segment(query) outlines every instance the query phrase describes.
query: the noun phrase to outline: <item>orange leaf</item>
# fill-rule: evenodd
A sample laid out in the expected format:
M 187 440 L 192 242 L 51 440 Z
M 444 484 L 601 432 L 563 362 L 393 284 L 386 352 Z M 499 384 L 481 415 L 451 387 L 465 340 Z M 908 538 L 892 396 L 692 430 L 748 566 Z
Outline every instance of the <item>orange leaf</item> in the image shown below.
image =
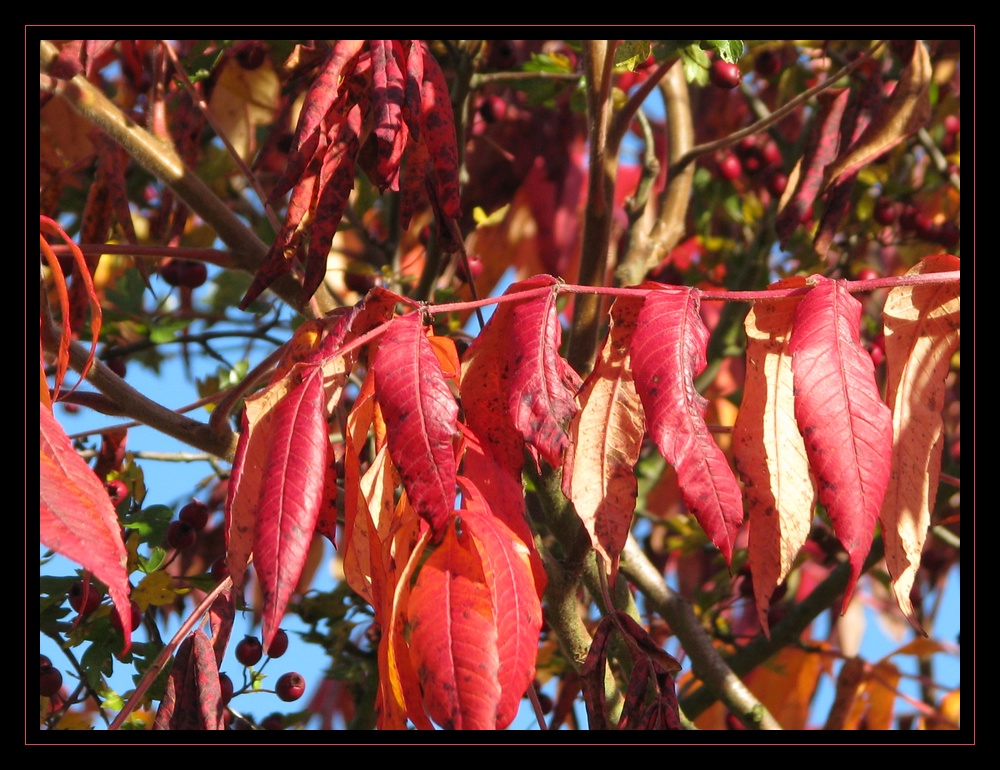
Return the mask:
M 123 653 L 130 648 L 131 610 L 127 566 L 127 553 L 116 514 L 104 485 L 94 472 L 76 452 L 62 427 L 44 404 L 40 404 L 40 542 L 53 551 L 79 564 L 106 585 L 125 634 Z
M 419 680 L 426 712 L 435 723 L 446 729 L 495 729 L 501 697 L 497 629 L 493 615 L 491 591 L 485 580 L 482 562 L 468 533 L 457 534 L 454 518 L 445 529 L 443 540 L 422 566 L 412 590 L 406 614 L 410 629 L 410 660 Z
M 771 596 L 790 571 L 794 559 L 808 537 L 815 497 L 804 443 L 795 421 L 791 359 L 788 346 L 794 312 L 801 297 L 794 296 L 757 301 L 745 319 L 747 339 L 747 365 L 742 404 L 734 424 L 733 439 L 735 459 L 745 483 L 749 518 L 748 553 L 757 613 L 765 635 L 770 633 L 767 619 Z M 806 285 L 803 277 L 772 284 L 771 288 L 790 288 Z
M 487 508 L 483 497 L 469 480 L 458 477 L 464 498 L 460 524 L 473 538 L 482 563 L 485 581 L 490 588 L 497 631 L 501 696 L 496 715 L 496 729 L 505 729 L 515 718 L 522 697 L 534 679 L 539 636 L 542 624 L 542 607 L 535 587 L 528 546 L 518 536 Z
M 931 507 L 937 495 L 943 442 L 942 412 L 944 407 L 945 380 L 951 357 L 959 344 L 960 326 L 960 287 L 958 282 L 939 285 L 898 286 L 889 293 L 883 309 L 887 363 L 887 401 L 892 409 L 893 433 L 892 469 L 886 494 L 879 516 L 883 530 L 886 563 L 898 605 L 913 627 L 925 634 L 912 607 L 910 595 L 931 521 Z M 959 269 L 960 260 L 950 254 L 926 258 L 907 274 L 925 274 Z

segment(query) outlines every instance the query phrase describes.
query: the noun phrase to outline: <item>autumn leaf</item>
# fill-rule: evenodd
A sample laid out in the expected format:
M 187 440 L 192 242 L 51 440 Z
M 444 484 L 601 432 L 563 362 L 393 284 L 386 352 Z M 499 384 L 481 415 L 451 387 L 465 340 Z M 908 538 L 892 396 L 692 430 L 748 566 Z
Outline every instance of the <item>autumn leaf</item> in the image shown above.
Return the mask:
M 814 117 L 803 156 L 792 173 L 790 183 L 795 182 L 794 192 L 787 201 L 783 201 L 775 222 L 776 232 L 782 240 L 788 238 L 802 223 L 809 213 L 824 183 L 825 168 L 837 158 L 842 118 L 850 97 L 850 89 L 832 89 L 818 96 L 819 107 Z
M 710 432 L 704 418 L 708 401 L 695 390 L 694 379 L 706 366 L 706 350 L 709 334 L 699 313 L 697 291 L 690 289 L 676 289 L 658 285 L 643 285 L 660 289 L 649 293 L 638 316 L 631 349 L 635 385 L 645 412 L 647 426 L 662 455 L 677 471 L 685 504 L 712 542 L 720 549 L 728 564 L 731 560 L 734 541 L 743 518 L 742 494 L 728 461 Z
M 942 412 L 944 408 L 945 382 L 951 358 L 959 343 L 960 327 L 960 286 L 955 283 L 895 287 L 887 296 L 883 311 L 887 365 L 887 402 L 892 410 L 893 437 L 892 468 L 884 501 L 879 515 L 884 539 L 886 564 L 898 605 L 913 627 L 921 633 L 925 633 L 914 610 L 910 597 L 931 520 L 931 511 L 937 493 L 943 444 Z M 960 259 L 943 254 L 924 259 L 907 273 L 916 275 L 960 269 Z
M 534 680 L 538 641 L 543 621 L 540 594 L 536 589 L 532 570 L 529 546 L 486 506 L 485 500 L 469 479 L 458 477 L 463 499 L 459 514 L 462 528 L 472 537 L 481 560 L 485 581 L 491 592 L 498 647 L 501 696 L 496 715 L 496 729 L 506 729 L 515 717 L 522 697 Z
M 227 558 L 235 587 L 239 588 L 249 559 L 248 544 L 252 553 L 263 598 L 264 646 L 268 646 L 279 625 L 288 601 L 297 583 L 306 559 L 322 501 L 324 474 L 314 473 L 315 468 L 325 468 L 329 443 L 325 418 L 322 369 L 318 366 L 297 364 L 285 377 L 261 393 L 246 399 L 245 426 L 234 463 L 227 513 Z
M 611 306 L 611 329 L 594 369 L 584 383 L 578 396 L 580 410 L 570 423 L 570 441 L 563 470 L 563 492 L 572 502 L 590 536 L 594 547 L 604 557 L 612 583 L 617 572 L 619 557 L 630 530 L 637 496 L 637 483 L 634 470 L 645 432 L 642 404 L 636 391 L 630 364 L 629 348 L 643 300 L 622 296 Z
M 124 634 L 124 654 L 131 645 L 131 622 L 130 587 L 127 570 L 127 552 L 121 536 L 119 522 L 104 484 L 74 449 L 63 428 L 47 408 L 40 403 L 40 542 L 49 549 L 80 565 L 107 586 Z
M 757 300 L 745 319 L 747 367 L 742 402 L 733 429 L 734 456 L 746 489 L 748 519 L 748 556 L 758 617 L 765 634 L 769 635 L 768 614 L 771 596 L 791 570 L 794 560 L 808 537 L 816 494 L 810 475 L 806 449 L 794 417 L 794 393 L 791 357 L 788 346 L 795 309 L 802 297 L 789 297 Z M 805 278 L 798 277 L 772 284 L 771 289 L 805 287 Z
M 485 580 L 482 563 L 471 537 L 466 533 L 459 534 L 456 520 L 452 519 L 444 531 L 443 540 L 422 565 L 410 594 L 406 615 L 410 630 L 409 645 L 411 663 L 419 681 L 426 712 L 435 723 L 446 729 L 495 729 L 502 695 L 499 676 L 500 666 L 496 623 L 493 616 L 491 591 Z
M 382 337 L 373 362 L 376 396 L 386 421 L 389 450 L 411 502 L 419 515 L 430 524 L 435 535 L 439 535 L 454 510 L 456 466 L 453 443 L 457 430 L 458 407 L 446 382 L 440 365 L 424 332 L 419 313 L 410 313 L 394 320 Z
M 933 66 L 927 49 L 922 41 L 915 41 L 910 61 L 905 66 L 893 91 L 859 137 L 825 171 L 825 186 L 830 186 L 840 178 L 861 168 L 927 124 L 931 115 L 930 91 L 933 75 Z
M 508 412 L 514 425 L 534 452 L 555 468 L 561 467 L 568 440 L 566 426 L 577 410 L 575 396 L 581 384 L 579 376 L 560 355 L 561 333 L 555 302 L 555 293 L 550 293 L 513 303 L 509 310 L 511 339 L 505 341 L 510 371 L 509 389 L 506 395 Z M 513 284 L 504 294 L 556 283 L 551 276 L 540 276 Z
M 795 394 L 795 417 L 803 437 L 810 466 L 817 479 L 819 499 L 827 511 L 837 537 L 849 555 L 851 573 L 844 597 L 843 610 L 847 606 L 872 542 L 876 521 L 888 483 L 892 442 L 892 424 L 890 410 L 881 400 L 870 355 L 860 344 L 861 303 L 849 294 L 841 283 L 821 277 L 796 307 L 789 345 Z
M 225 707 L 222 698 L 217 659 L 210 640 L 203 631 L 197 630 L 181 642 L 172 665 L 165 692 L 158 709 L 153 730 L 224 730 L 223 714 Z

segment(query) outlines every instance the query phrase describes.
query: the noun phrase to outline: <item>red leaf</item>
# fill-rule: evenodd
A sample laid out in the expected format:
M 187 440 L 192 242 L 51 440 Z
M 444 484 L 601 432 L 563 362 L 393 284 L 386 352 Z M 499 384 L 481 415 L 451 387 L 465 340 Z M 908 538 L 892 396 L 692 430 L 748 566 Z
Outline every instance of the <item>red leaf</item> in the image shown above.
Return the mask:
M 129 650 L 132 624 L 126 551 L 117 517 L 104 484 L 76 452 L 64 430 L 49 410 L 40 404 L 40 542 L 49 549 L 79 564 L 107 586 L 124 633 L 124 651 Z
M 399 190 L 399 166 L 407 136 L 407 130 L 403 120 L 404 86 L 401 63 L 397 57 L 403 55 L 399 44 L 391 40 L 371 40 L 370 45 L 372 55 L 373 83 L 372 106 L 375 123 L 373 130 L 376 142 L 376 174 L 372 180 L 382 193 L 387 189 Z
M 320 142 L 321 125 L 337 101 L 342 81 L 355 65 L 366 40 L 337 40 L 330 52 L 320 74 L 312 84 L 304 100 L 297 126 L 295 139 L 286 169 L 269 197 L 269 202 L 273 203 L 293 186 L 303 174 Z
M 859 328 L 862 306 L 840 283 L 822 277 L 796 308 L 790 342 L 795 399 L 795 416 L 805 443 L 811 467 L 817 479 L 819 497 L 833 524 L 835 533 L 849 555 L 852 571 L 843 602 L 845 610 L 871 545 L 875 525 L 888 482 L 892 447 L 892 424 L 890 411 L 880 398 L 871 357 L 861 345 Z
M 490 588 L 486 584 L 480 558 L 468 534 L 457 535 L 454 519 L 445 528 L 444 539 L 421 567 L 410 595 L 406 614 L 410 629 L 410 658 L 420 683 L 425 710 L 434 722 L 446 729 L 495 730 L 501 695 L 497 631 L 493 614 Z
M 649 430 L 662 455 L 677 471 L 684 502 L 711 540 L 730 564 L 735 537 L 743 519 L 742 494 L 728 461 L 707 427 L 704 417 L 708 401 L 695 390 L 694 379 L 707 366 L 706 351 L 709 333 L 699 314 L 699 295 L 692 289 L 666 289 L 648 294 L 638 318 L 631 351 L 635 384 L 644 409 Z
M 798 173 L 798 182 L 793 196 L 779 213 L 775 223 L 776 231 L 781 239 L 785 239 L 800 226 L 810 210 L 823 183 L 825 167 L 835 159 L 839 146 L 841 118 L 847 105 L 850 93 L 848 89 L 825 92 L 819 96 L 819 110 L 816 115 L 807 141 L 804 155 L 796 169 Z
M 641 298 L 621 297 L 611 307 L 611 329 L 595 367 L 579 393 L 580 410 L 570 424 L 570 442 L 563 471 L 563 492 L 571 501 L 590 535 L 594 546 L 607 562 L 612 582 L 617 572 L 619 557 L 630 530 L 637 496 L 637 483 L 634 471 L 645 430 L 642 406 L 635 388 L 628 352 L 638 315 L 643 303 Z
M 423 56 L 423 85 L 421 91 L 421 131 L 426 143 L 434 170 L 433 185 L 435 196 L 443 214 L 457 220 L 461 215 L 461 205 L 459 187 L 459 165 L 455 121 L 446 80 L 439 64 L 422 42 L 414 41 L 414 45 L 420 45 Z
M 568 441 L 566 427 L 577 410 L 575 396 L 581 385 L 580 377 L 559 354 L 561 331 L 553 292 L 511 304 L 510 336 L 505 342 L 510 370 L 509 390 L 506 395 L 507 407 L 514 425 L 529 444 L 554 468 L 561 468 Z M 539 285 L 556 284 L 552 276 L 540 276 L 512 285 L 504 294 L 510 294 Z
M 542 610 L 532 573 L 529 546 L 486 507 L 485 500 L 469 479 L 459 477 L 464 504 L 460 513 L 462 528 L 473 537 L 482 563 L 485 581 L 491 592 L 498 640 L 499 670 L 498 678 L 501 689 L 501 699 L 497 709 L 496 729 L 505 729 L 515 718 L 521 698 L 535 678 L 535 665 L 542 622 Z
M 165 694 L 160 704 L 153 726 L 154 730 L 224 730 L 223 716 L 224 706 L 222 699 L 218 665 L 211 642 L 203 631 L 198 630 L 183 640 L 178 648 L 169 676 Z
M 227 506 L 227 556 L 234 585 L 240 586 L 247 556 L 246 548 L 251 535 L 254 561 L 263 598 L 264 646 L 268 646 L 279 625 L 288 601 L 297 584 L 306 560 L 322 501 L 325 475 L 314 470 L 325 467 L 329 445 L 324 405 L 323 375 L 321 367 L 298 364 L 282 379 L 261 393 L 246 400 L 246 427 L 240 441 L 230 483 L 230 500 Z
M 441 367 L 424 332 L 419 313 L 410 313 L 394 320 L 382 337 L 373 362 L 376 394 L 386 422 L 389 451 L 414 509 L 428 522 L 437 538 L 454 510 L 456 494 L 455 486 L 456 468 L 453 439 L 457 432 L 458 407 L 442 373 Z

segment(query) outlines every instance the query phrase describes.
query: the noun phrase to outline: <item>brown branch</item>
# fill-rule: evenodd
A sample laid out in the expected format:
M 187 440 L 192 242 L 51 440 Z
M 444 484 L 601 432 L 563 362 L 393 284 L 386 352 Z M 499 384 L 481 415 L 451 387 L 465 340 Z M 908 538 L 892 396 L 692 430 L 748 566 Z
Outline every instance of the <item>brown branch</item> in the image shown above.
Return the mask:
M 196 174 L 185 166 L 173 147 L 133 122 L 93 84 L 81 73 L 68 80 L 52 79 L 50 86 L 54 93 L 67 101 L 72 108 L 119 143 L 138 164 L 168 185 L 192 211 L 214 229 L 221 240 L 232 250 L 233 267 L 254 274 L 268 252 L 268 248 L 225 204 Z M 299 308 L 302 287 L 290 276 L 284 275 L 272 284 L 271 290 L 292 307 Z M 45 76 L 59 55 L 58 47 L 43 39 L 40 43 L 40 64 Z M 317 295 L 323 313 L 335 307 L 337 303 L 321 290 Z
M 608 138 L 611 121 L 611 87 L 614 41 L 585 41 L 583 61 L 587 84 L 587 111 L 589 143 L 589 171 L 587 203 L 584 216 L 582 253 L 578 283 L 589 286 L 603 286 L 606 276 L 611 227 L 614 186 L 617 164 L 617 149 L 608 145 Z M 583 296 L 575 298 L 572 328 L 566 359 L 578 372 L 583 373 L 590 369 L 595 354 L 600 326 L 602 301 L 599 296 Z
M 749 691 L 733 669 L 722 657 L 701 625 L 688 602 L 673 592 L 666 584 L 661 573 L 647 558 L 636 541 L 630 536 L 622 553 L 620 569 L 647 599 L 652 607 L 664 618 L 677 636 L 692 664 L 692 673 L 705 684 L 698 692 L 706 691 L 712 700 L 720 700 L 750 729 L 781 729 L 780 725 L 757 698 Z M 690 720 L 697 715 L 683 702 L 682 709 Z

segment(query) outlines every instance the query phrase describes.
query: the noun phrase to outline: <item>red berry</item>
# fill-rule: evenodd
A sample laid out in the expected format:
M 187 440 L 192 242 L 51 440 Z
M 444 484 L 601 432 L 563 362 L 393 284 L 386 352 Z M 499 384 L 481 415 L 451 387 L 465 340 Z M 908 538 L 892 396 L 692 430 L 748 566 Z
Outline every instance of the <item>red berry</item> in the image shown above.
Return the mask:
M 234 694 L 234 685 L 230 677 L 225 673 L 220 673 L 219 675 L 221 698 L 223 704 L 229 703 Z
M 377 282 L 376 274 L 370 266 L 366 265 L 357 266 L 352 264 L 344 273 L 344 282 L 347 289 L 361 294 L 365 294 L 373 288 L 374 288 Z
M 218 582 L 229 576 L 228 564 L 225 556 L 222 556 L 213 563 L 211 569 L 211 574 Z
M 170 547 L 180 551 L 191 547 L 195 542 L 197 538 L 197 531 L 189 522 L 181 520 L 175 520 L 168 525 L 167 536 L 167 542 Z
M 44 655 L 40 655 L 40 695 L 44 697 L 51 697 L 58 693 L 62 686 L 63 678 L 61 673 L 58 669 L 54 668 L 49 658 Z
M 742 174 L 742 165 L 737 157 L 733 154 L 726 154 L 719 162 L 719 171 L 722 177 L 730 182 L 734 181 Z
M 781 172 L 775 172 L 768 177 L 767 184 L 767 188 L 771 195 L 779 199 L 787 187 L 788 181 L 787 175 Z
M 455 274 L 458 279 L 465 283 L 469 283 L 469 275 L 471 274 L 473 280 L 478 279 L 482 274 L 484 270 L 484 266 L 479 256 L 475 254 L 468 254 L 468 272 L 466 269 L 465 262 L 459 257 Z
M 82 615 L 86 615 L 96 610 L 100 604 L 103 597 L 103 592 L 92 583 L 85 583 L 81 580 L 74 584 L 69 591 L 69 602 L 71 607 L 77 612 Z
M 866 267 L 859 270 L 856 274 L 855 279 L 859 281 L 867 281 L 876 279 L 880 277 L 877 271 L 870 267 Z
M 128 496 L 128 488 L 124 481 L 117 479 L 107 483 L 106 487 L 113 506 L 116 507 Z
M 873 216 L 876 222 L 884 226 L 888 226 L 894 223 L 899 215 L 899 206 L 894 202 L 885 198 L 879 198 L 876 202 L 873 212 Z
M 504 118 L 507 110 L 507 104 L 503 98 L 497 95 L 490 95 L 485 97 L 478 109 L 480 115 L 486 123 L 494 123 Z
M 954 115 L 949 115 L 944 118 L 943 125 L 946 132 L 950 134 L 957 134 L 960 130 L 960 120 L 958 116 Z
M 761 76 L 767 78 L 774 76 L 782 70 L 782 57 L 777 51 L 770 49 L 759 52 L 754 61 L 754 70 Z
M 235 654 L 238 661 L 245 666 L 252 666 L 259 662 L 263 655 L 263 649 L 260 640 L 255 637 L 247 635 L 244 639 L 239 642 L 236 647 Z
M 278 629 L 273 638 L 267 650 L 268 657 L 277 658 L 282 656 L 288 649 L 289 640 L 286 631 L 282 629 Z
M 742 76 L 738 65 L 734 63 L 724 61 L 723 59 L 716 59 L 712 64 L 709 71 L 710 81 L 717 87 L 727 89 L 731 89 L 735 88 L 740 84 Z
M 188 522 L 195 530 L 200 531 L 204 529 L 208 521 L 209 515 L 209 507 L 204 503 L 198 500 L 194 500 L 182 507 L 178 515 L 179 520 Z
M 171 259 L 160 267 L 160 274 L 167 283 L 173 286 L 192 288 L 198 288 L 207 281 L 207 266 L 203 263 L 191 260 Z
M 106 364 L 112 372 L 116 374 L 119 378 L 124 378 L 127 370 L 125 360 L 121 357 L 118 356 L 107 359 Z
M 950 249 L 955 247 L 960 241 L 960 233 L 959 229 L 955 223 L 951 221 L 946 221 L 937 226 L 936 241 L 941 245 Z
M 142 619 L 142 613 L 138 605 L 135 601 L 130 601 L 131 619 L 131 630 L 135 631 L 141 623 Z M 111 625 L 121 633 L 122 629 L 121 621 L 117 612 L 112 612 L 110 616 Z
M 277 681 L 275 690 L 277 695 L 282 701 L 289 702 L 296 701 L 304 694 L 306 686 L 304 678 L 298 672 L 290 672 L 281 675 Z

